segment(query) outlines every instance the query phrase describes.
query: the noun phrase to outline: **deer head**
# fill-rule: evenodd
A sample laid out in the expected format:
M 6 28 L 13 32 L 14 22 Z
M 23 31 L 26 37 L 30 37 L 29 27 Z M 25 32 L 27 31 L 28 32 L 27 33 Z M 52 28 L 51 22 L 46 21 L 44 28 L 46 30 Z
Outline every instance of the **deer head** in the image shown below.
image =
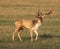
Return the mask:
M 36 17 L 38 18 L 42 16 L 42 12 L 38 9 L 37 16 Z

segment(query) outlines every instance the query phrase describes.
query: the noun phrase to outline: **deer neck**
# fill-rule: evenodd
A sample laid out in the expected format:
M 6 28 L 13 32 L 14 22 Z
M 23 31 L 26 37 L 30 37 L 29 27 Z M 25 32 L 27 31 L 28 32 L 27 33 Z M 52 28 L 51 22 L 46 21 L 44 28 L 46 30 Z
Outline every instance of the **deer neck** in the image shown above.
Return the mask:
M 39 18 L 35 18 L 37 19 L 33 20 L 33 25 L 37 25 L 35 24 L 40 25 L 41 25 L 41 20 Z
M 41 25 L 41 20 L 37 18 L 33 21 L 33 30 L 37 30 Z
M 41 23 L 42 23 L 43 20 L 42 17 L 37 17 L 37 21 Z

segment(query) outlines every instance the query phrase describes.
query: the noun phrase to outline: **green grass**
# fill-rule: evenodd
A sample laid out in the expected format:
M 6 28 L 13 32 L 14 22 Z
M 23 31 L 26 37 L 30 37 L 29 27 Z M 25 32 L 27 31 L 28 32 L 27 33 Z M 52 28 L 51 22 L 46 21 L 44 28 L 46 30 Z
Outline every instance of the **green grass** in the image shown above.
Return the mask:
M 50 1 L 46 0 L 34 0 L 36 1 L 30 0 L 1 0 L 0 3 L 0 49 L 60 49 L 60 1 L 56 0 L 48 0 Z M 11 38 L 12 34 L 11 36 L 13 29 L 14 31 L 14 21 L 16 20 L 23 19 L 27 19 L 31 20 L 35 18 L 37 11 L 38 7 L 41 11 L 42 9 L 42 12 L 47 12 L 48 11 L 51 6 L 53 9 L 53 13 L 51 15 L 47 16 L 44 18 L 43 17 L 43 22 L 41 27 L 40 27 L 38 31 L 39 35 L 39 36 L 38 40 L 33 42 L 34 43 L 31 43 L 30 38 L 29 30 L 28 30 L 24 28 L 24 32 L 23 30 L 21 37 L 23 41 L 24 42 L 20 42 L 17 36 L 17 34 L 15 34 L 15 41 L 13 42 Z M 33 36 L 35 39 L 35 34 L 33 33 L 34 34 Z

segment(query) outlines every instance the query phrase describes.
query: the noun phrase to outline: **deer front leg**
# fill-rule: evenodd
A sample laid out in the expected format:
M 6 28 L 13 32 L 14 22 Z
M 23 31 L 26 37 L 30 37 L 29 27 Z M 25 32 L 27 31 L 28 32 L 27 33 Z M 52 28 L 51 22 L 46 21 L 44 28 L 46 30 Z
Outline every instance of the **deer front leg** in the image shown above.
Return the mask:
M 38 39 L 38 34 L 37 30 L 34 30 L 34 32 L 36 35 L 35 41 L 36 40 Z

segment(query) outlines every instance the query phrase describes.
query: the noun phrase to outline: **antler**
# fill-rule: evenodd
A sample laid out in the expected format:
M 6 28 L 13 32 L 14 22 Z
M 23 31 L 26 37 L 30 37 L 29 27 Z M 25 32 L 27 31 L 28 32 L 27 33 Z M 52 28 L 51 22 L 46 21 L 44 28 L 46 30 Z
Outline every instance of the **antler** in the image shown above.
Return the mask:
M 53 9 L 51 7 L 49 11 L 49 12 L 42 14 L 44 15 L 48 15 L 52 13 Z

